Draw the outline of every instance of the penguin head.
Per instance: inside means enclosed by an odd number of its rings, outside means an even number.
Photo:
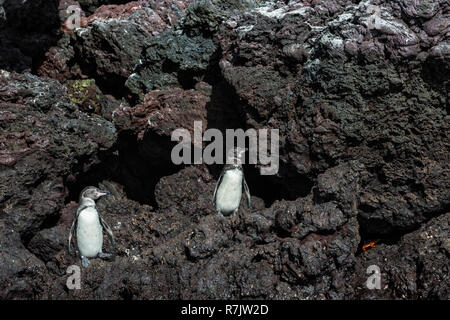
[[[246,151],[248,151],[248,149],[246,148],[240,147],[236,147],[227,151],[227,164],[231,164],[240,165],[242,164],[242,158]]]
[[[87,198],[89,199],[96,200],[103,196],[108,195],[111,193],[107,190],[100,190],[99,188],[92,186],[88,186],[81,191],[80,196],[80,201]]]

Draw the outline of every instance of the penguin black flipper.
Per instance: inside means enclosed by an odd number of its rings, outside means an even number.
[[[102,226],[104,228],[108,235],[112,244],[112,245],[115,250],[115,242],[114,237],[112,231],[110,227],[107,223],[101,216],[99,213],[99,219]]]
[[[213,204],[215,203],[216,195],[218,189],[218,185],[219,186],[224,175],[225,170],[222,170],[222,171],[217,181],[213,195],[212,200]]]
[[[80,212],[86,208],[88,207],[84,205],[83,205],[78,208],[74,219],[70,230],[68,244],[68,250],[70,254],[72,250],[72,248],[71,247],[73,234],[76,232],[76,228]]]
[[[72,242],[72,236],[75,230],[76,225],[77,221],[77,217],[75,217],[70,230],[68,242],[68,251],[70,255],[72,252],[71,244]]]
[[[244,189],[247,199],[248,207],[251,208],[251,201],[249,188],[246,182],[245,177],[243,179],[243,183]]]

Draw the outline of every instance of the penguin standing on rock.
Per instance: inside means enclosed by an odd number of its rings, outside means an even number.
[[[215,203],[217,212],[219,216],[230,215],[234,217],[238,211],[242,195],[242,190],[243,186],[247,199],[249,209],[251,206],[251,201],[249,189],[244,177],[242,163],[242,157],[247,149],[238,147],[228,151],[226,163],[218,180],[214,191],[213,200]]]
[[[99,214],[96,208],[95,201],[101,197],[109,194],[109,191],[105,190],[101,190],[93,186],[89,186],[82,190],[80,195],[79,206],[74,220],[70,230],[69,241],[69,253],[71,252],[72,236],[76,230],[77,245],[82,259],[82,266],[86,268],[90,263],[88,259],[98,257],[103,259],[111,256],[113,254],[104,253],[102,252],[103,240],[103,227],[108,234],[113,245],[115,244],[113,234],[109,226]]]

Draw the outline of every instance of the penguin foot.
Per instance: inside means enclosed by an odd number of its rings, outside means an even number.
[[[230,216],[232,218],[236,216],[238,211],[239,210],[235,210]]]
[[[86,268],[90,265],[90,263],[89,259],[85,258],[87,257],[81,256],[82,261],[82,265],[85,269]]]
[[[224,217],[222,213],[219,211],[218,212],[218,216],[220,217]]]
[[[106,259],[111,257],[113,254],[100,252],[99,254],[98,252],[98,257],[102,259]]]

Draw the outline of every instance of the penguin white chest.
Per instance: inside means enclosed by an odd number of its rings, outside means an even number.
[[[95,207],[88,207],[81,211],[78,217],[77,232],[77,244],[80,252],[82,256],[89,258],[96,257],[98,253],[102,252],[103,238],[102,226],[101,226],[98,213]]]
[[[231,213],[237,209],[238,209],[242,195],[242,184],[243,174],[241,170],[236,169],[234,170],[228,170],[223,174],[222,180],[218,188],[216,196],[216,210],[222,213]]]

